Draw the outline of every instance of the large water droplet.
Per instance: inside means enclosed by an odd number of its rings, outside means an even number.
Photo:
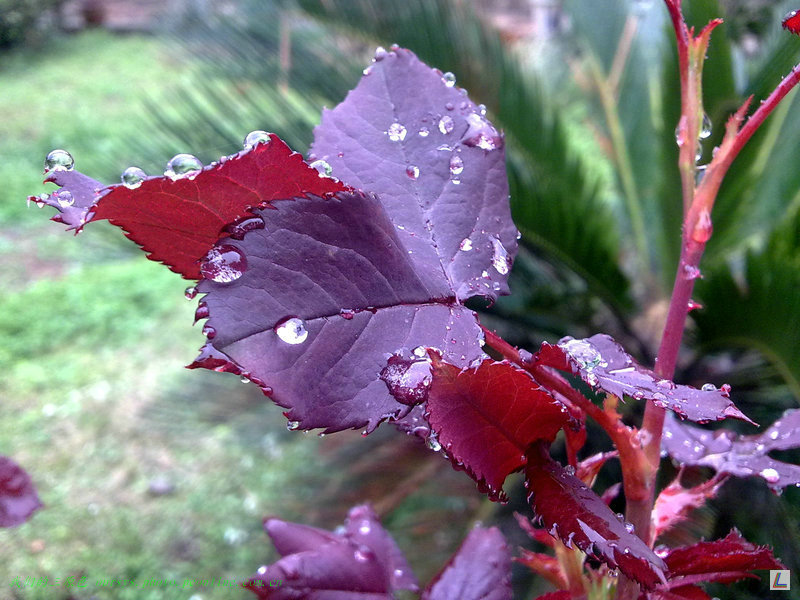
[[[407,176],[413,180],[416,180],[419,176],[420,171],[418,167],[413,165],[410,165],[406,167],[406,172]]]
[[[495,269],[502,275],[508,274],[509,270],[509,262],[508,252],[498,238],[492,236],[491,240],[493,245],[493,252],[492,263]]]
[[[397,142],[402,141],[405,139],[407,132],[406,127],[399,123],[395,122],[388,127],[387,133],[390,141]]]
[[[375,51],[374,54],[374,61],[378,62],[384,59],[388,54],[388,53],[384,47],[380,46],[378,46]]]
[[[319,172],[322,176],[327,177],[331,177],[332,173],[332,168],[330,164],[324,160],[320,159],[311,162],[309,166],[313,168]]]
[[[459,248],[462,251],[468,251],[472,250],[473,246],[472,242],[470,238],[466,238],[461,241]]]
[[[439,121],[438,126],[439,131],[443,134],[449,134],[454,128],[455,124],[453,119],[448,115],[443,115]]]
[[[583,369],[590,370],[599,365],[603,365],[603,361],[602,356],[597,349],[588,342],[584,340],[576,339],[570,339],[566,341],[559,343],[559,346],[573,358],[576,360]]]
[[[174,180],[184,177],[196,175],[203,167],[202,163],[196,156],[189,154],[182,153],[174,156],[168,163],[164,175]]]
[[[293,431],[299,429],[300,425],[301,424],[297,421],[288,421],[287,424],[287,429]]]
[[[140,167],[132,166],[125,169],[121,175],[121,181],[124,186],[129,189],[135,189],[141,186],[147,175]]]
[[[766,468],[760,471],[760,475],[769,483],[777,483],[780,479],[780,475],[778,471],[773,468]]]
[[[504,142],[502,137],[494,127],[479,113],[471,113],[465,117],[469,125],[461,141],[467,146],[480,148],[486,151],[491,151],[503,146]]]
[[[54,171],[71,171],[74,167],[74,160],[71,154],[65,150],[61,149],[55,149],[48,153],[44,162],[45,172]]]
[[[458,175],[463,172],[464,168],[464,163],[462,158],[459,155],[455,154],[451,157],[449,164],[450,173],[453,175]]]
[[[453,87],[456,83],[456,76],[451,72],[446,72],[442,74],[442,79],[447,87]]]
[[[704,113],[702,119],[701,127],[699,133],[699,139],[703,140],[709,138],[712,132],[712,123],[710,117]]]
[[[275,332],[281,340],[289,344],[295,345],[303,343],[308,338],[308,333],[304,321],[296,317],[291,317],[276,325]]]
[[[212,248],[201,262],[200,269],[203,277],[218,283],[229,283],[241,278],[247,267],[247,262],[244,253],[235,246],[228,244],[221,244]]]
[[[70,191],[65,189],[62,189],[54,193],[55,198],[56,198],[58,203],[62,208],[66,208],[74,204],[74,199],[73,195]]]
[[[392,355],[388,360],[386,365],[380,373],[380,378],[385,382],[391,393],[398,402],[412,406],[424,402],[427,398],[428,391],[432,382],[432,378],[430,370],[430,362],[426,359],[409,360],[397,355]]]
[[[243,147],[245,150],[249,150],[256,146],[257,144],[262,143],[269,143],[271,140],[270,134],[268,132],[261,130],[256,130],[249,133],[245,138],[243,142]]]

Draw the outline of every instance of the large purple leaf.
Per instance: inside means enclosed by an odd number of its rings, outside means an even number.
[[[452,295],[462,301],[477,294],[493,298],[508,293],[507,275],[517,248],[517,232],[510,215],[503,139],[473,102],[438,71],[425,66],[411,51],[397,48],[388,53],[380,51],[358,85],[336,109],[323,111],[321,124],[315,129],[311,155],[332,165],[333,175],[350,185],[377,194],[397,229],[402,245],[424,271],[445,279]]]
[[[264,566],[244,585],[259,597],[280,600],[303,598],[310,600],[392,600],[394,590],[418,590],[418,584],[406,560],[392,538],[381,525],[373,510],[367,506],[357,506],[350,510],[343,532],[335,533],[274,518],[265,520],[265,528],[282,558],[270,566]]]
[[[585,339],[564,338],[556,345],[545,343],[534,356],[535,362],[566,371],[571,371],[592,387],[622,398],[628,396],[637,400],[651,400],[658,406],[672,410],[682,418],[702,423],[732,417],[752,423],[730,400],[728,385],[718,389],[712,385],[698,389],[685,385],[679,385],[669,380],[658,378],[652,371],[641,366],[612,338],[605,334],[598,334]]]
[[[384,418],[405,415],[411,407],[396,400],[380,376],[392,355],[406,361],[418,360],[426,347],[438,348],[448,362],[463,367],[483,356],[480,344],[483,336],[474,314],[456,301],[442,273],[426,269],[403,246],[395,227],[374,195],[355,192],[340,193],[328,199],[312,198],[275,202],[275,208],[254,211],[259,223],[240,240],[225,240],[232,254],[245,257],[247,266],[234,281],[222,282],[206,279],[197,286],[200,292],[207,293],[201,306],[210,316],[206,328],[210,339],[200,358],[191,366],[243,372],[267,390],[298,428],[325,427],[327,432],[366,425],[371,430]]]
[[[33,513],[42,506],[34,486],[28,474],[10,458],[0,455],[0,527],[13,527],[21,524],[28,520]]]
[[[613,512],[604,501],[582,482],[549,456],[546,445],[536,444],[529,452],[526,470],[526,485],[531,493],[529,499],[535,512],[549,529],[551,534],[569,546],[574,545],[585,552],[592,554],[613,568],[617,568],[649,589],[664,581],[664,562],[624,523]]]
[[[771,458],[768,453],[774,450],[786,450],[800,447],[800,408],[787,411],[771,426],[761,434],[751,435],[741,435],[723,429],[713,432],[681,423],[674,419],[667,419],[662,440],[662,448],[682,465],[711,467],[719,473],[734,475],[739,477],[758,476],[765,480],[770,488],[776,492],[790,485],[800,485],[800,467]]]
[[[478,528],[472,530],[455,554],[429,584],[422,595],[421,600],[512,600],[511,578],[511,555],[503,536],[497,528]]]

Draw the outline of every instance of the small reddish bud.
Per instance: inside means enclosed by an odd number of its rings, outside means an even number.
[[[788,13],[784,18],[782,22],[783,28],[786,29],[792,33],[800,36],[800,11],[795,10]]]

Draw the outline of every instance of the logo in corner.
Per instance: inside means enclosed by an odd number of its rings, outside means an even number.
[[[770,579],[769,581],[770,585],[769,590],[790,591],[790,570],[770,570]]]

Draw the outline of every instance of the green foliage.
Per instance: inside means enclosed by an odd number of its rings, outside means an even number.
[[[47,14],[48,10],[59,5],[62,0],[0,0],[0,49],[8,48],[22,44],[29,40],[32,32],[36,29],[41,18]]]

